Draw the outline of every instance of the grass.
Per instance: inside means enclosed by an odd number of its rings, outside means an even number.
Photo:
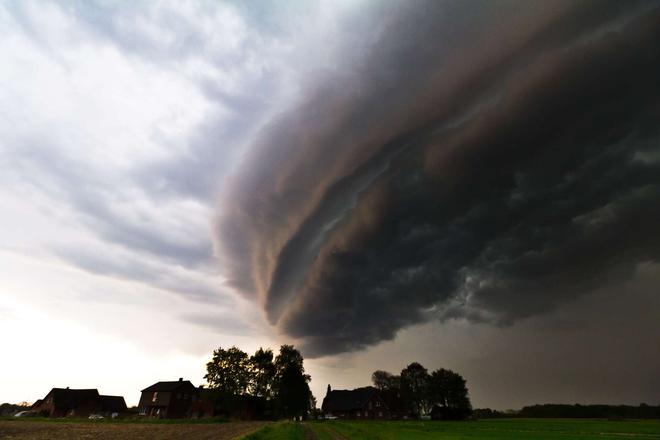
[[[265,427],[256,432],[243,437],[243,440],[304,440],[304,429],[302,425],[298,423],[287,422],[283,422],[277,424]]]
[[[362,440],[478,440],[515,440],[519,439],[550,440],[590,440],[594,439],[607,440],[637,439],[660,440],[660,421],[623,421],[556,419],[498,419],[466,422],[404,421],[349,421],[311,422],[304,424],[285,422],[266,427],[243,438],[247,440],[291,440],[311,438],[305,435],[305,430],[312,431],[318,440],[335,440],[339,439]]]
[[[311,426],[319,439],[324,440],[337,438],[337,433],[346,438],[353,440],[411,440],[434,439],[459,440],[481,439],[488,440],[514,440],[518,439],[557,440],[561,439],[582,440],[599,439],[603,440],[640,439],[660,439],[660,421],[627,421],[540,419],[498,419],[466,422],[402,421],[377,422],[373,421],[340,421],[312,423]]]

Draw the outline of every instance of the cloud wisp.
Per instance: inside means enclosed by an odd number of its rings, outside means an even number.
[[[368,29],[342,43],[352,65],[339,73],[325,74],[293,107],[263,128],[224,195],[216,226],[216,249],[232,286],[262,304],[269,321],[287,336],[298,339],[308,355],[315,356],[358,350],[394,337],[401,328],[433,319],[459,319],[505,325],[530,316],[545,313],[585,293],[629,280],[639,264],[660,259],[660,240],[656,230],[660,220],[659,118],[660,114],[660,4],[651,2],[627,3],[625,8],[618,2],[497,2],[470,3],[450,1],[387,5],[371,10]]]

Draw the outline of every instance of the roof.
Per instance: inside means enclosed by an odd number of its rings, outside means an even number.
[[[71,389],[53,388],[46,397],[50,396],[54,400],[52,400],[54,407],[64,409],[74,409],[84,403],[91,401],[98,401],[99,397],[98,389]]]
[[[371,398],[379,392],[373,387],[364,387],[351,390],[331,390],[326,396],[323,401],[322,407],[324,411],[346,411],[363,409]]]
[[[124,398],[121,396],[113,396],[101,395],[100,397],[102,409],[105,412],[126,412],[127,408]]]
[[[142,390],[142,392],[167,392],[174,391],[183,386],[195,388],[195,386],[188,380],[184,381],[180,379],[179,381],[164,381],[158,382]]]

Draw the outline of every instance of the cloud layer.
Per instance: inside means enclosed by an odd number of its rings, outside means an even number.
[[[464,319],[501,325],[551,310],[587,292],[629,280],[639,264],[659,259],[660,189],[660,83],[660,6],[656,3],[582,2],[497,2],[448,2],[380,5],[364,13],[361,31],[341,41],[347,67],[320,75],[291,108],[263,128],[224,195],[216,228],[217,250],[230,283],[247,296],[260,301],[270,322],[285,334],[298,339],[310,356],[357,350],[394,337],[399,329],[432,319]]]

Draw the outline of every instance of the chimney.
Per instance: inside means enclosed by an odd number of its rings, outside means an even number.
[[[179,380],[177,381],[182,382],[183,380],[183,378],[179,378]]]
[[[327,389],[326,395],[329,395],[331,391],[331,387],[330,384],[328,384]]]
[[[67,385],[66,389],[68,390],[69,388]]]

